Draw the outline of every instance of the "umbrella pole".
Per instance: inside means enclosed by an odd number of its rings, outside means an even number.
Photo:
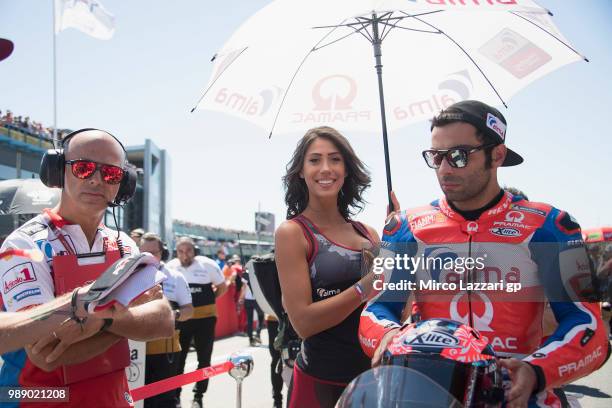
[[[388,205],[389,211],[394,211],[394,208],[391,197],[392,185],[389,153],[387,131],[386,113],[385,109],[383,85],[382,74],[382,50],[381,46],[382,40],[379,35],[378,18],[374,12],[372,15],[372,23],[373,39],[372,43],[374,51],[374,55],[376,63],[375,67],[377,72],[379,96],[379,101],[381,113],[382,129],[383,141],[385,160],[386,177],[388,192]]]

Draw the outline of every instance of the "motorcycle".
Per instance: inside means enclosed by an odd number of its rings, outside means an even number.
[[[449,319],[430,319],[406,325],[394,336],[384,352],[380,366],[364,372],[349,384],[337,403],[337,408],[378,407],[402,407],[421,408],[448,407],[485,408],[500,407],[504,398],[503,376],[494,351],[478,331],[464,324]]]

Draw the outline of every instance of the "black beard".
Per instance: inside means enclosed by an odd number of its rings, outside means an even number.
[[[449,193],[443,191],[447,200],[456,203],[468,201],[480,196],[486,189],[491,177],[491,173],[483,169],[479,174],[473,176],[481,176],[472,178],[482,179],[482,182],[477,184],[471,183],[467,179],[468,183],[462,183],[463,189],[462,191],[453,191]],[[450,182],[456,181],[459,178],[452,177],[443,178],[443,181]],[[459,179],[463,182],[467,180],[464,179]]]

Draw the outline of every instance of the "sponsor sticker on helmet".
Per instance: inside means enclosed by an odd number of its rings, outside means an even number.
[[[459,340],[455,337],[447,333],[442,332],[433,330],[435,331],[424,332],[426,333],[420,333],[414,336],[407,337],[404,341],[404,345],[409,345],[415,347],[459,347]]]

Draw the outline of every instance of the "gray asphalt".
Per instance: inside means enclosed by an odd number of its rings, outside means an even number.
[[[610,359],[602,368],[588,376],[568,385],[564,388],[567,393],[571,392],[579,396],[578,400],[584,408],[612,408],[612,359]]]
[[[244,380],[242,388],[242,408],[268,408],[273,406],[272,389],[270,378],[270,368],[271,358],[267,346],[267,331],[264,330],[261,334],[264,345],[256,347],[249,347],[249,342],[247,337],[236,336],[216,341],[213,350],[212,364],[219,363],[227,360],[232,353],[243,351],[252,355],[254,362],[254,369],[250,376]],[[236,407],[236,381],[227,374],[222,374],[211,379],[203,401],[206,408],[221,408]],[[193,385],[188,385],[183,387],[181,395],[181,402],[182,408],[190,408],[193,395],[192,391]],[[192,351],[188,354],[185,372],[197,369],[197,362],[196,353]],[[285,386],[283,390],[284,397],[287,390]]]

